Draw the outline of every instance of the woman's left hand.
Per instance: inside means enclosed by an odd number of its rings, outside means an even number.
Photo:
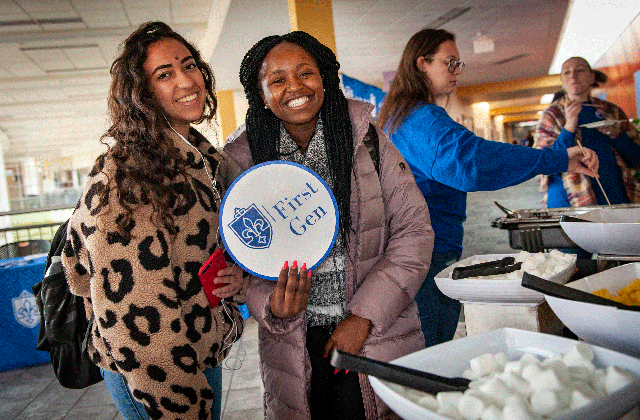
[[[358,354],[370,333],[371,327],[371,321],[367,319],[359,317],[355,315],[350,315],[339,324],[325,345],[324,356],[328,357],[334,348],[353,354]]]
[[[222,298],[227,298],[236,294],[242,287],[244,279],[243,278],[243,271],[238,265],[219,270],[214,280],[214,284],[227,283],[227,284],[213,290],[213,294]]]

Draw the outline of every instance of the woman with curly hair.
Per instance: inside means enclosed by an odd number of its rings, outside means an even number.
[[[377,123],[388,133],[393,143],[407,160],[429,207],[436,236],[430,270],[416,297],[427,347],[451,340],[455,333],[461,308],[461,303],[442,294],[435,284],[435,275],[462,257],[463,223],[466,218],[467,192],[496,190],[521,183],[541,173],[546,174],[565,171],[576,172],[592,176],[597,172],[598,164],[597,157],[593,151],[585,148],[585,156],[577,146],[560,151],[539,150],[483,139],[454,121],[443,107],[456,87],[458,78],[464,68],[453,34],[443,29],[423,29],[412,36],[406,45],[393,82],[380,110]]]
[[[87,180],[85,190],[69,223],[63,263],[71,291],[86,298],[88,319],[94,319],[87,348],[93,362],[100,366],[107,388],[124,419],[219,419],[221,404],[221,363],[242,331],[242,317],[237,305],[244,302],[243,272],[237,265],[220,270],[214,282],[224,284],[213,293],[224,300],[211,308],[198,277],[199,268],[219,246],[218,210],[224,190],[240,172],[237,166],[189,125],[213,119],[217,108],[213,74],[194,46],[163,22],[151,22],[142,25],[124,41],[121,52],[111,67],[112,80],[109,98],[111,126],[101,140],[109,148],[98,159]]]
[[[264,386],[265,417],[271,419],[375,419],[396,417],[373,392],[366,376],[351,372],[336,372],[329,362],[329,354],[335,349],[387,361],[420,349],[423,344],[414,296],[428,268],[433,238],[427,207],[405,162],[383,132],[370,123],[371,105],[347,100],[340,89],[338,71],[339,65],[333,52],[307,33],[298,31],[280,36],[269,36],[256,43],[246,54],[240,67],[240,78],[249,103],[245,124],[229,137],[224,150],[244,169],[272,160],[287,160],[306,166],[320,175],[335,194],[339,213],[339,234],[332,250],[311,276],[304,265],[299,269],[296,260],[290,267],[286,261],[277,282],[252,277],[247,294],[248,307],[259,325],[261,370]]]

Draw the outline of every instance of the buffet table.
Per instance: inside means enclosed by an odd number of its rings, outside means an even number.
[[[36,350],[36,346],[39,330],[40,317],[31,288],[43,277],[46,261],[46,256],[31,256],[5,260],[0,260],[0,282],[2,286],[0,294],[0,371],[15,368],[48,362],[50,358],[48,353]]]

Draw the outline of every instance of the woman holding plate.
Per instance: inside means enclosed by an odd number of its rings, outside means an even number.
[[[225,150],[244,169],[272,160],[292,161],[312,169],[327,183],[336,198],[339,215],[339,230],[335,244],[326,258],[311,275],[304,264],[285,262],[277,282],[252,278],[247,294],[247,305],[259,324],[261,369],[264,386],[265,417],[271,419],[366,419],[391,418],[395,416],[373,392],[366,376],[350,372],[336,372],[329,362],[331,350],[335,349],[387,361],[423,348],[424,344],[414,297],[428,269],[434,236],[426,204],[405,161],[384,133],[370,123],[370,105],[346,99],[339,86],[338,63],[333,52],[307,33],[297,31],[285,35],[266,37],[252,47],[241,62],[240,76],[249,104],[245,125],[228,138]]]
[[[547,176],[541,175],[541,188],[547,191],[547,208],[595,205],[607,205],[607,196],[611,204],[636,203],[640,202],[640,186],[637,178],[640,161],[640,149],[638,132],[621,109],[614,104],[591,96],[591,89],[606,81],[606,74],[592,70],[588,62],[582,57],[572,57],[563,63],[561,71],[561,80],[565,96],[551,104],[543,113],[537,126],[534,147],[558,150],[565,150],[579,143],[597,153],[600,163],[599,180],[605,192],[598,186],[593,187],[591,178],[583,174],[563,172]]]

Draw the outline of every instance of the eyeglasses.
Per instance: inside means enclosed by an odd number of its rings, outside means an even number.
[[[460,69],[460,73],[462,73],[465,67],[465,63],[463,61],[452,59],[454,58],[444,59],[438,58],[447,64],[447,68],[450,73],[455,73],[456,69],[458,68]],[[437,58],[431,55],[428,55],[423,57],[428,58],[432,59]]]

